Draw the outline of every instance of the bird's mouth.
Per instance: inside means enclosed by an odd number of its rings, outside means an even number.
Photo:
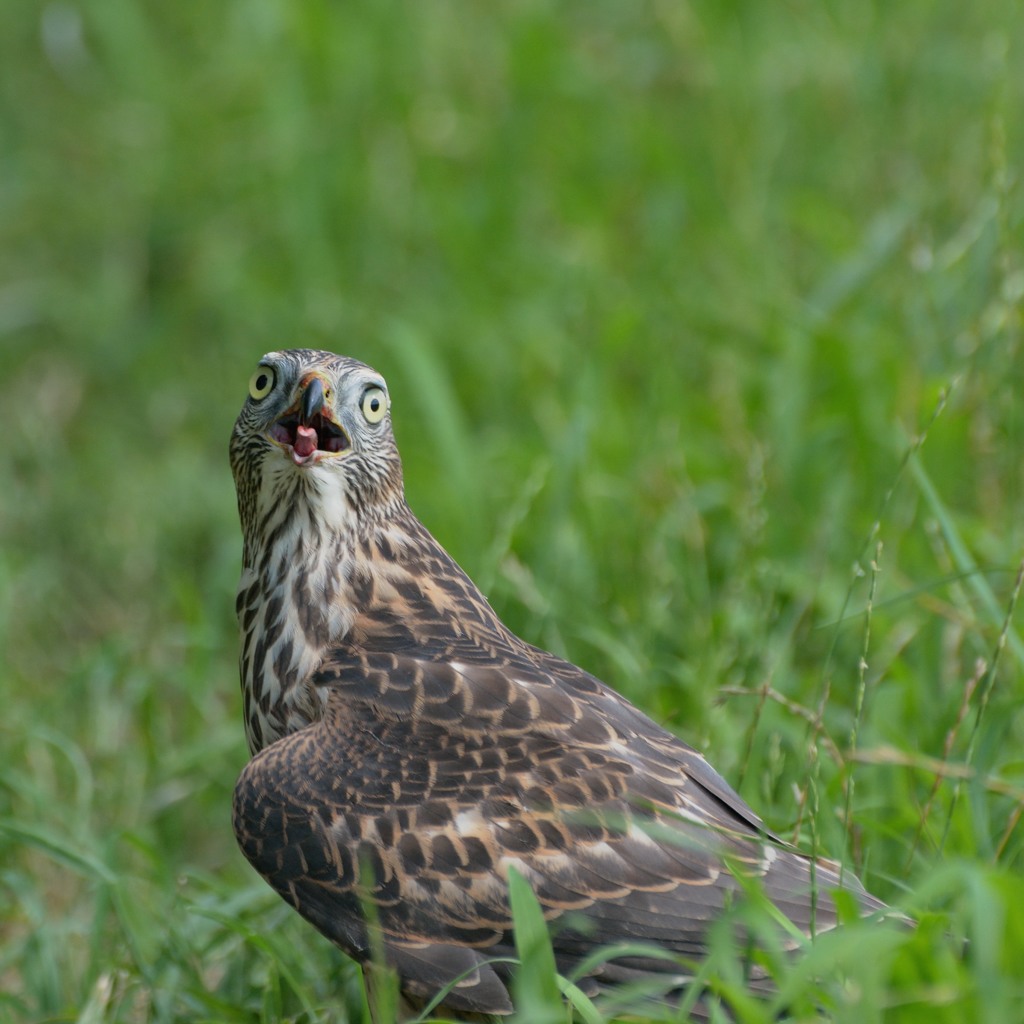
[[[271,426],[269,433],[271,439],[285,448],[297,466],[316,461],[323,454],[335,455],[343,452],[351,447],[350,439],[341,426],[324,413],[324,390],[318,378],[313,378],[305,389],[298,402]]]
[[[313,458],[318,452],[336,454],[344,451],[350,447],[349,439],[342,428],[319,413],[307,423],[303,424],[298,413],[285,415],[271,427],[270,436],[274,441],[291,450],[292,457],[298,465]]]

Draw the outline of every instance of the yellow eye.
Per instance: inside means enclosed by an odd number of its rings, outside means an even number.
[[[361,402],[361,410],[366,420],[372,424],[377,424],[383,419],[387,411],[387,396],[381,388],[371,387],[364,392]]]
[[[258,401],[266,397],[274,387],[275,381],[275,372],[270,366],[261,365],[255,371],[249,382],[249,393],[252,399]]]

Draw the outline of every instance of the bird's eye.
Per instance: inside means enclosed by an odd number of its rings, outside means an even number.
[[[275,381],[275,372],[271,367],[261,365],[255,371],[249,382],[249,393],[252,399],[258,401],[266,397],[274,387]]]
[[[387,411],[387,400],[385,392],[379,387],[371,387],[364,392],[361,402],[361,410],[366,420],[372,424],[377,424],[383,419]]]

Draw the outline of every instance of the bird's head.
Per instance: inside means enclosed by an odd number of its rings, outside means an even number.
[[[325,352],[299,349],[267,353],[259,362],[249,382],[249,394],[236,421],[231,438],[230,453],[243,528],[248,545],[257,529],[264,532],[297,514],[306,513],[316,526],[337,528],[376,518],[404,500],[400,460],[391,427],[390,400],[384,379],[375,370],[355,360]]]

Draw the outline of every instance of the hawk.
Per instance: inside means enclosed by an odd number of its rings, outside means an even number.
[[[261,358],[232,434],[230,454],[245,545],[236,605],[241,637],[240,670],[250,759],[235,787],[232,819],[238,843],[251,864],[287,902],[346,953],[367,967],[383,959],[397,975],[405,1004],[420,1007],[446,989],[442,1007],[461,1017],[511,1014],[509,957],[515,956],[507,881],[512,868],[528,881],[551,928],[559,971],[567,975],[600,945],[643,940],[677,954],[676,960],[636,955],[593,966],[578,984],[595,995],[625,980],[671,974],[679,987],[707,949],[709,927],[741,887],[741,875],[756,877],[768,898],[805,934],[835,926],[837,915],[829,891],[847,887],[865,915],[883,906],[835,863],[810,858],[779,840],[699,753],[662,728],[593,675],[516,637],[407,505],[386,380],[366,364],[326,352],[290,349]]]

